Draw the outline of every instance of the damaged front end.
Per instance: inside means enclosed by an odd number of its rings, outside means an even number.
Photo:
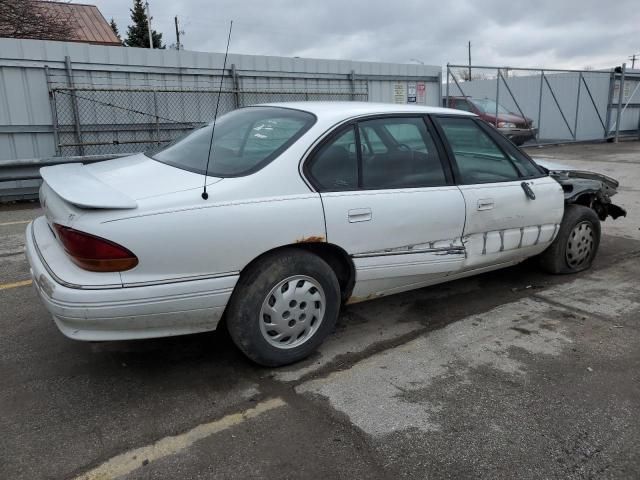
[[[605,175],[592,172],[577,170],[554,163],[535,159],[536,163],[548,172],[550,176],[560,183],[564,191],[566,204],[578,204],[586,206],[594,210],[602,222],[609,216],[614,219],[626,216],[626,210],[612,203],[610,198],[617,193],[619,182],[612,178]]]

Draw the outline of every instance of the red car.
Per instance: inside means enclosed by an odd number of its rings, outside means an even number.
[[[448,108],[452,108],[467,111],[474,113],[487,122],[495,127],[504,135],[517,145],[521,145],[526,141],[534,139],[537,133],[537,128],[534,128],[532,119],[510,112],[504,107],[493,100],[488,98],[483,99],[467,97],[455,97],[449,96]],[[443,98],[443,106],[447,106],[447,99]],[[497,109],[497,118],[496,115],[496,107]]]

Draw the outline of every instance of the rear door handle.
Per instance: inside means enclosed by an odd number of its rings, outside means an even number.
[[[348,211],[348,219],[349,223],[354,223],[367,221],[371,221],[372,217],[372,212],[370,208],[361,208],[359,209],[352,209]]]
[[[494,208],[494,200],[489,198],[487,199],[479,199],[477,205],[477,209],[478,211],[489,210]]]

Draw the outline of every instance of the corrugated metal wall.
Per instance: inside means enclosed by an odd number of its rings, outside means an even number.
[[[518,76],[509,76],[498,82],[497,78],[481,79],[457,83],[450,81],[449,90],[450,96],[460,96],[460,88],[466,96],[496,100],[508,110],[519,115],[518,105],[523,113],[534,121],[534,126],[539,128],[539,141],[596,140],[611,136],[615,132],[618,104],[619,74],[615,75],[616,81],[612,82],[613,72],[605,71],[566,72],[560,73],[546,72],[543,79],[541,75],[517,70]],[[621,132],[637,132],[640,127],[640,75],[630,70],[625,77],[620,126]],[[607,132],[603,126],[607,121],[607,113],[610,117]],[[480,75],[487,71],[478,69]],[[608,111],[608,104],[611,97],[611,103]],[[503,68],[505,72],[512,69]],[[504,85],[505,80],[509,88]]]
[[[71,86],[64,58],[69,57],[72,70],[72,79],[76,88],[103,88],[199,90],[217,90],[224,54],[98,46],[52,41],[0,39],[0,160],[7,159],[48,157],[56,155],[56,143],[54,139],[54,113],[48,89],[65,88]],[[397,64],[242,55],[229,54],[228,66],[233,64],[238,75],[240,90],[347,91],[357,82],[366,84],[369,101],[393,102],[396,83],[408,84],[425,81],[427,94],[420,100],[429,105],[438,105],[441,94],[441,67],[409,64]],[[167,105],[158,105],[159,115],[170,115],[171,119],[179,118],[191,106],[177,102],[169,113]],[[80,112],[80,123],[108,123],[107,118],[99,118],[100,108],[96,102],[93,111]],[[225,77],[225,89],[233,89],[233,80]],[[210,119],[213,112],[202,110],[200,117]],[[57,95],[56,101],[72,101]]]
[[[540,129],[539,136],[541,140],[551,140],[572,139],[572,133],[567,127],[546,83],[542,84],[542,100],[540,104],[541,74],[511,77],[505,79],[518,104],[526,116],[534,120],[535,126]],[[550,73],[544,74],[572,131],[575,126],[579,73]],[[499,94],[498,102],[511,112],[518,113],[518,107],[501,80],[498,91],[496,78],[461,83],[460,85],[466,95],[478,98],[496,99],[497,89]],[[576,140],[604,139],[604,131],[593,106],[583,85],[581,89]],[[583,73],[602,119],[606,118],[610,79],[610,73]],[[461,95],[455,84],[449,84],[450,95]]]

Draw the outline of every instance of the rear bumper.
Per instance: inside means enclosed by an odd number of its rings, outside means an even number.
[[[26,233],[26,256],[29,263],[34,286],[47,309],[52,315],[57,326],[64,335],[73,339],[89,341],[123,340],[173,336],[215,330],[238,278],[234,275],[190,281],[166,283],[158,285],[109,288],[84,288],[80,285],[70,286],[62,284],[50,269],[38,248],[37,239],[33,232],[33,225],[29,223]]]

